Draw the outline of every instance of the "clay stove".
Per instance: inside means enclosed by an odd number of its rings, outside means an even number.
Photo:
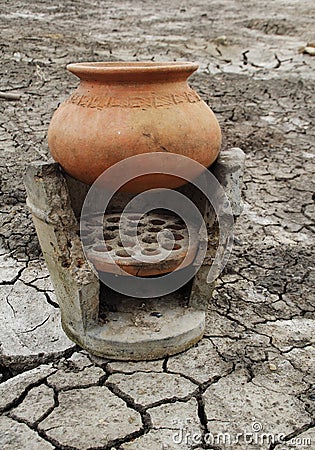
[[[206,278],[214,258],[218,241],[218,227],[211,206],[194,186],[189,183],[180,189],[198,207],[204,218],[209,238],[206,242],[201,243],[196,229],[196,245],[206,245],[206,256],[197,274],[179,290],[157,298],[136,298],[117,293],[101,282],[85,257],[80,240],[79,223],[83,203],[89,189],[88,185],[76,180],[63,172],[58,163],[34,163],[28,167],[25,180],[28,197],[27,202],[32,214],[42,251],[52,279],[60,308],[64,331],[71,339],[96,356],[124,360],[147,360],[160,358],[183,351],[197,342],[203,336],[208,303],[211,299],[214,283],[207,283]],[[137,265],[131,257],[133,249],[126,251],[119,238],[117,224],[120,220],[120,213],[130,198],[130,194],[116,194],[104,218],[106,249],[92,228],[100,224],[89,218],[85,228],[91,239],[88,252],[95,269],[119,277],[127,276],[117,273],[117,267],[137,277],[154,276],[173,271],[187,254],[187,231],[184,224],[176,217],[162,211],[149,213],[138,223],[138,234],[143,254],[147,255],[146,263]],[[241,184],[244,166],[244,153],[239,148],[223,151],[211,169],[224,189],[231,204],[233,214],[236,218],[241,212],[240,198]],[[156,250],[156,234],[165,227],[173,232],[175,242],[170,249],[165,244],[165,249],[171,251],[163,263],[156,263],[154,257]],[[190,247],[191,257],[187,259],[187,270],[194,264],[195,250],[194,245]],[[125,232],[133,226],[134,217],[126,217]],[[114,271],[108,254],[116,261]]]

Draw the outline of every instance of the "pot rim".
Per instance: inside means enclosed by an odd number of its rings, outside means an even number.
[[[200,67],[197,63],[189,62],[173,62],[175,61],[165,62],[139,61],[134,62],[114,61],[110,62],[89,62],[71,63],[66,66],[67,70],[77,75],[82,74],[82,75],[97,74],[101,75],[130,74],[137,74],[169,73],[181,73],[185,72],[192,73]]]

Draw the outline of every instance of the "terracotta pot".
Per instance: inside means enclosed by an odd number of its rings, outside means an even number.
[[[187,84],[187,78],[198,68],[197,64],[182,62],[92,62],[67,65],[67,69],[81,79],[79,87],[56,111],[49,126],[48,141],[52,156],[68,174],[90,185],[105,169],[127,157],[138,154],[152,152],[165,152],[165,161],[161,160],[161,168],[167,164],[167,152],[184,155],[197,161],[207,168],[216,159],[221,145],[221,134],[219,125],[212,111]],[[140,192],[149,188],[160,187],[173,188],[185,183],[183,180],[169,175],[156,174],[139,177],[125,186],[129,192]]]

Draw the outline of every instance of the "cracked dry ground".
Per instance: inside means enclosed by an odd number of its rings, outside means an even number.
[[[32,449],[159,449],[173,448],[269,449],[314,448],[314,321],[314,173],[313,132],[314,58],[298,51],[308,41],[314,40],[311,31],[314,20],[311,0],[281,0],[258,2],[229,0],[219,3],[207,1],[122,1],[118,2],[78,1],[50,2],[43,0],[33,3],[1,1],[1,91],[22,93],[19,101],[0,100],[2,115],[0,126],[1,160],[1,226],[0,381],[0,446],[1,450]],[[59,322],[59,310],[25,202],[22,175],[29,161],[48,158],[45,137],[50,118],[57,105],[76,86],[76,80],[65,73],[65,63],[81,60],[132,60],[141,59],[191,60],[200,62],[201,69],[190,82],[217,114],[224,136],[224,147],[237,146],[244,150],[247,158],[244,185],[244,211],[236,226],[234,251],[210,302],[205,337],[197,346],[182,354],[154,362],[125,363],[109,361],[103,364],[94,362],[63,335]],[[232,440],[244,430],[251,434],[253,442],[223,443],[215,439],[221,431],[228,433]],[[263,433],[270,433],[274,438],[284,435],[284,444],[261,439]],[[200,443],[191,439],[192,434],[205,436],[209,438]]]

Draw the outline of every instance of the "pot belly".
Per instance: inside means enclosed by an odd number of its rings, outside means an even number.
[[[167,154],[172,153],[180,154],[195,160],[205,167],[210,166],[219,153],[221,142],[221,134],[219,125],[213,113],[203,101],[175,105],[168,107],[142,109],[115,107],[101,109],[86,107],[66,101],[56,111],[51,122],[48,133],[48,142],[52,156],[62,166],[65,171],[75,178],[88,184],[92,184],[107,168],[128,157],[144,153],[161,152],[160,171],[167,169],[173,171],[168,161]],[[124,186],[123,190],[129,192],[139,192],[152,188],[175,188],[187,182],[177,177],[157,173],[139,177],[129,182]],[[192,179],[199,174],[189,172],[189,166],[182,168],[187,179]],[[146,160],[147,170],[152,171],[150,160]]]

